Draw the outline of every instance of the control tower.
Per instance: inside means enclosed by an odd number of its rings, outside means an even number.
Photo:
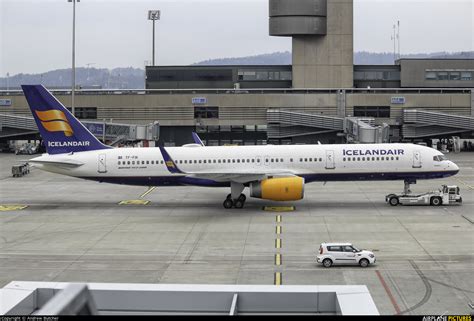
[[[269,28],[271,36],[279,36],[292,37],[293,88],[353,88],[353,0],[269,0]]]

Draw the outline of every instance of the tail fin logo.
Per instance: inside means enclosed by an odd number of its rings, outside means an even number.
[[[43,127],[49,132],[63,132],[67,137],[71,137],[74,132],[72,129],[66,116],[62,111],[58,110],[38,111],[34,111],[40,120]]]

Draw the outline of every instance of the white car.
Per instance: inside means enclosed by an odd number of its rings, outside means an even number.
[[[335,264],[359,265],[362,267],[366,267],[376,262],[375,256],[373,252],[365,250],[360,250],[355,247],[349,243],[322,243],[319,250],[319,254],[317,257],[317,262],[322,264],[324,267],[328,268]]]

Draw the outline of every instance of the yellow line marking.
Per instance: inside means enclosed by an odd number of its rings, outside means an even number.
[[[276,254],[275,257],[275,265],[280,266],[282,262],[282,258],[281,254]]]
[[[27,205],[0,205],[0,212],[13,211],[15,211],[22,210],[28,207]]]
[[[276,216],[276,221],[277,223],[281,223],[282,221],[282,217],[283,216],[280,215]]]
[[[120,202],[119,205],[148,205],[150,202],[151,201],[143,200],[125,200]]]
[[[276,234],[278,234],[278,235],[282,234],[282,227],[278,225],[277,227],[276,225]]]
[[[280,238],[279,238],[275,240],[275,247],[278,249],[282,248],[281,247],[281,243],[282,243]]]
[[[143,198],[149,194],[156,189],[156,185],[155,187],[151,187],[144,193],[139,197],[142,198]]]
[[[265,206],[267,207],[263,207],[264,212],[265,211],[272,212],[290,212],[295,210],[295,208],[294,206],[284,207],[277,207]]]
[[[282,285],[282,276],[281,272],[275,272],[275,276],[274,279],[275,285],[279,286]]]

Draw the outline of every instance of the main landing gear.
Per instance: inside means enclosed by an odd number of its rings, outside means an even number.
[[[229,194],[223,204],[224,208],[229,209],[230,209],[233,207],[235,207],[237,209],[242,209],[244,206],[246,200],[246,196],[243,194],[240,195],[237,199],[233,200],[231,194]]]
[[[229,209],[233,208],[234,207],[237,209],[242,209],[244,206],[246,200],[246,196],[242,193],[245,187],[242,183],[231,182],[231,194],[228,195],[226,199],[223,203],[224,208]]]

